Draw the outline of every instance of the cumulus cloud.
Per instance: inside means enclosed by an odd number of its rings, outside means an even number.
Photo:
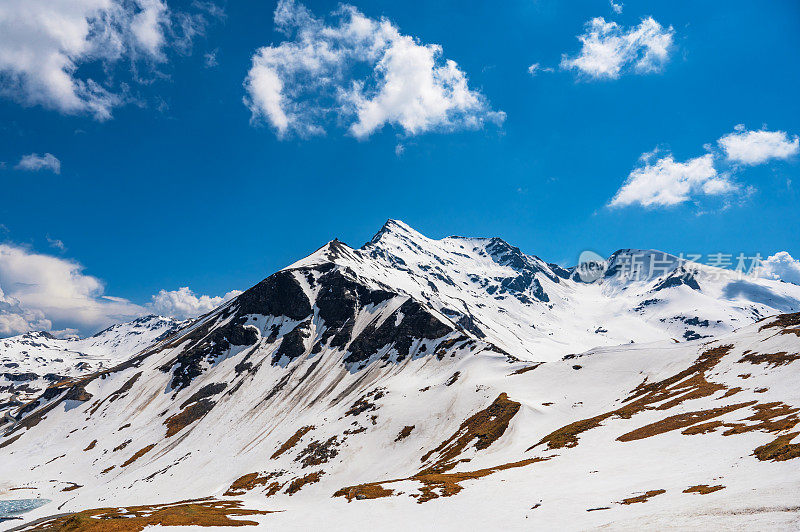
[[[0,244],[0,337],[13,335],[35,330],[44,330],[56,333],[79,332],[85,335],[93,333],[112,324],[127,321],[146,314],[154,313],[184,319],[198,316],[211,310],[241,293],[235,289],[222,296],[198,295],[186,287],[173,291],[162,290],[151,298],[151,302],[146,305],[138,305],[124,298],[105,294],[105,286],[101,280],[84,272],[84,267],[73,260],[35,252],[27,248],[12,244]],[[62,244],[56,240],[55,245]]]
[[[50,330],[53,323],[46,319],[43,312],[39,310],[24,308],[17,299],[6,295],[0,286],[0,337],[9,336],[26,332],[32,330]]]
[[[141,59],[152,63],[165,61],[165,49],[171,41],[182,42],[191,37],[186,32],[203,26],[204,15],[172,12],[163,0],[72,0],[55,2],[51,0],[4,0],[0,5],[0,93],[26,105],[39,105],[69,114],[88,113],[100,121],[110,118],[113,108],[124,102],[123,96],[111,86],[111,75],[96,79],[88,76],[81,67],[87,64],[96,64],[106,67],[98,70],[107,73],[111,64],[125,57],[134,62]]]
[[[563,54],[561,64],[562,69],[573,69],[590,78],[597,79],[615,79],[628,72],[647,73],[660,71],[668,60],[674,37],[674,29],[670,26],[665,28],[651,17],[643,19],[638,26],[626,29],[613,22],[608,22],[602,17],[597,17],[586,23],[586,32],[578,37],[582,44],[581,50],[574,58]]]
[[[787,251],[782,251],[773,255],[762,261],[760,271],[760,275],[765,278],[781,280],[792,283],[800,284],[800,260],[796,260]]]
[[[657,159],[656,153],[644,155],[641,165],[632,171],[625,183],[609,203],[610,207],[620,207],[638,204],[645,207],[666,206],[676,205],[688,201],[693,195],[718,195],[734,191],[738,188],[727,175],[719,174],[714,167],[712,154],[708,154],[683,162],[675,161],[671,154]]]
[[[187,287],[182,287],[177,290],[170,291],[162,290],[157,294],[153,296],[149,308],[158,314],[184,319],[196,317],[214,309],[223,303],[239,295],[242,291],[232,290],[222,296],[197,295]]]
[[[623,10],[623,6],[622,2],[615,3],[613,0],[609,0],[610,6],[613,11],[617,14],[621,14]]]
[[[785,131],[748,131],[742,124],[735,126],[735,131],[722,137],[717,141],[721,151],[709,143],[702,146],[709,153],[682,163],[675,161],[671,155],[658,159],[651,165],[651,161],[659,150],[643,154],[640,159],[643,164],[631,172],[626,181],[607,206],[619,207],[637,204],[648,207],[676,205],[701,196],[716,196],[742,192],[742,199],[755,192],[755,188],[749,185],[743,189],[731,179],[731,174],[741,170],[738,164],[752,166],[765,163],[772,159],[786,159],[800,152],[800,140],[796,134],[791,140]],[[787,180],[787,188],[791,191],[791,180]]]
[[[56,174],[60,174],[61,168],[61,164],[60,160],[50,153],[45,153],[43,156],[36,153],[32,153],[23,156],[15,168],[16,169],[28,171],[35,171],[46,170],[51,171]]]
[[[735,131],[720,138],[718,143],[724,152],[727,159],[731,162],[747,165],[756,165],[764,163],[771,159],[786,159],[800,152],[800,140],[796,134],[791,139],[785,131],[769,131],[765,130],[753,131],[746,130],[742,124],[736,126]]]
[[[33,252],[28,249],[10,244],[0,244],[0,290],[3,294],[2,312],[4,325],[0,327],[0,334],[8,334],[26,329],[75,328],[88,333],[116,322],[131,319],[142,314],[145,309],[124,299],[104,295],[104,284],[95,277],[83,273],[84,268],[75,261]]]
[[[323,134],[330,123],[342,123],[356,138],[365,138],[387,125],[399,127],[407,136],[437,130],[476,129],[488,122],[501,123],[506,115],[491,110],[486,98],[479,92],[469,88],[466,75],[454,61],[444,58],[441,45],[420,43],[415,37],[402,34],[390,20],[369,18],[352,6],[343,5],[330,14],[334,22],[329,24],[313,15],[308,9],[292,0],[279,0],[274,15],[275,26],[289,38],[278,45],[261,47],[252,58],[252,65],[244,83],[246,91],[245,104],[249,107],[254,122],[267,121],[281,137],[291,134],[306,135]]]

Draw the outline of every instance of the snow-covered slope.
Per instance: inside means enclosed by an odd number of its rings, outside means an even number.
[[[331,262],[353,271],[360,278],[386,285],[426,303],[478,338],[484,338],[518,358],[535,361],[551,360],[598,346],[669,339],[686,340],[723,334],[771,314],[800,311],[800,286],[771,280],[740,277],[733,271],[691,263],[662,252],[642,250],[620,250],[607,260],[599,277],[591,282],[581,281],[574,267],[568,270],[524,253],[499,238],[450,237],[439,240],[429,239],[400,221],[389,220],[370,242],[357,250],[335,241],[288,268]]]
[[[12,401],[22,401],[29,399],[49,385],[68,377],[90,374],[120,363],[157,341],[170,335],[190,323],[160,316],[146,316],[129,322],[112,326],[88,338],[78,338],[58,339],[46,332],[33,332],[0,340],[0,417],[6,404]]]
[[[546,529],[711,527],[792,528],[798,524],[797,495],[800,491],[800,392],[796,385],[800,363],[800,314],[782,314],[757,321],[753,311],[768,312],[766,302],[724,297],[726,281],[681,272],[682,264],[655,278],[623,281],[612,273],[619,254],[603,265],[602,276],[593,282],[519,252],[499,240],[452,238],[430,241],[394,221],[358,251],[334,241],[303,260],[271,276],[218,309],[115,367],[56,384],[0,422],[0,497],[43,497],[53,501],[25,516],[31,520],[65,512],[91,511],[42,523],[53,528],[125,516],[130,526],[221,523],[220,515],[235,519],[248,507],[247,519],[268,529]],[[672,340],[687,324],[660,320],[679,312],[690,318],[721,320],[703,329],[720,333],[714,338]],[[794,297],[791,285],[752,282],[786,299]],[[206,497],[212,499],[163,507],[158,505]],[[747,324],[734,332],[735,318]],[[606,316],[600,324],[580,322]],[[649,298],[660,302],[637,307]]]

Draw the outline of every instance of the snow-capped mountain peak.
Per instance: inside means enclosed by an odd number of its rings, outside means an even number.
[[[607,272],[591,282],[580,281],[499,239],[452,237],[432,240],[394,221],[374,239],[356,250],[336,239],[169,336],[156,335],[164,318],[151,317],[113,327],[86,341],[126,358],[120,364],[57,380],[30,397],[0,402],[0,490],[25,489],[53,502],[31,517],[97,508],[88,518],[158,518],[158,507],[140,506],[209,497],[223,505],[239,501],[278,513],[258,514],[259,524],[273,528],[318,528],[334,521],[358,528],[399,515],[429,526],[432,512],[463,529],[464,514],[484,528],[522,528],[544,515],[556,529],[564,528],[566,511],[573,528],[588,529],[614,524],[633,529],[674,522],[678,506],[696,518],[700,493],[741,516],[793,513],[796,473],[800,447],[792,441],[800,424],[796,378],[800,313],[775,316],[756,322],[758,314],[798,302],[800,287],[771,281],[739,280],[726,273],[673,260],[664,271],[637,279]],[[39,333],[15,339],[14,345],[48,344],[57,341]],[[617,269],[626,263],[622,251],[595,263]],[[643,508],[658,508],[667,521],[641,521]],[[55,529],[84,517],[56,515],[49,521]],[[142,349],[122,340],[147,336],[154,341]],[[485,517],[487,504],[503,509]],[[195,517],[203,510],[196,503],[189,510]]]

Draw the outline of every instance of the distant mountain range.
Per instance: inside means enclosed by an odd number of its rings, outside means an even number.
[[[66,527],[65,521],[128,516],[131,526],[222,523],[244,517],[269,529],[356,528],[520,529],[663,528],[687,526],[788,528],[799,519],[796,497],[800,490],[800,387],[800,285],[745,277],[652,250],[621,250],[609,257],[568,269],[548,263],[497,238],[427,238],[401,222],[390,219],[368,244],[356,249],[336,240],[266,279],[205,316],[184,323],[152,315],[81,340],[59,340],[40,332],[0,340],[0,496],[22,493],[53,500],[25,517],[84,512],[43,521],[37,526]]]

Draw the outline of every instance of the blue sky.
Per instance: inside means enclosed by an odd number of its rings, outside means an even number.
[[[0,59],[0,191],[0,241],[29,255],[53,257],[73,265],[70,277],[93,276],[100,284],[88,298],[107,294],[145,307],[159,291],[190,287],[195,293],[216,296],[247,287],[335,237],[357,247],[370,238],[387,218],[399,218],[428,236],[498,236],[549,261],[572,264],[586,248],[607,255],[621,247],[654,248],[674,253],[800,254],[800,175],[795,138],[800,131],[800,5],[796,2],[625,2],[618,14],[609,2],[474,2],[466,10],[463,2],[350,2],[364,18],[378,24],[382,17],[414,44],[442,46],[436,65],[452,60],[475,102],[421,128],[390,120],[358,135],[352,110],[337,110],[334,93],[352,89],[352,80],[367,80],[362,96],[373,96],[384,79],[373,58],[329,65],[341,77],[329,86],[306,74],[288,75],[297,64],[279,64],[285,93],[298,84],[299,124],[325,130],[323,134],[277,129],[244,84],[259,48],[295,41],[294,34],[279,31],[273,19],[276,2],[191,3],[167,0],[157,39],[120,18],[128,43],[117,55],[72,51],[74,81],[96,80],[105,92],[79,96],[96,107],[73,108],[43,84],[32,84],[33,68]],[[651,37],[668,41],[665,54],[645,57],[640,38],[624,51],[618,75],[593,75],[598,71],[569,65],[583,54],[581,41],[596,16],[618,25],[603,36],[628,39],[650,17],[659,26]],[[347,17],[335,2],[306,2],[315,22],[297,22],[303,32],[335,27]],[[42,309],[53,328],[88,330],[113,314],[78,323]],[[24,34],[0,39],[0,53],[26,43],[40,51],[51,45]],[[654,190],[659,179],[689,179],[692,187],[682,192]],[[20,279],[0,273],[0,287],[10,299]],[[13,18],[16,0],[0,10],[0,27]],[[608,205],[636,174],[639,178],[615,207]],[[727,135],[737,142],[728,152],[718,140]],[[763,131],[772,137],[746,136]]]

